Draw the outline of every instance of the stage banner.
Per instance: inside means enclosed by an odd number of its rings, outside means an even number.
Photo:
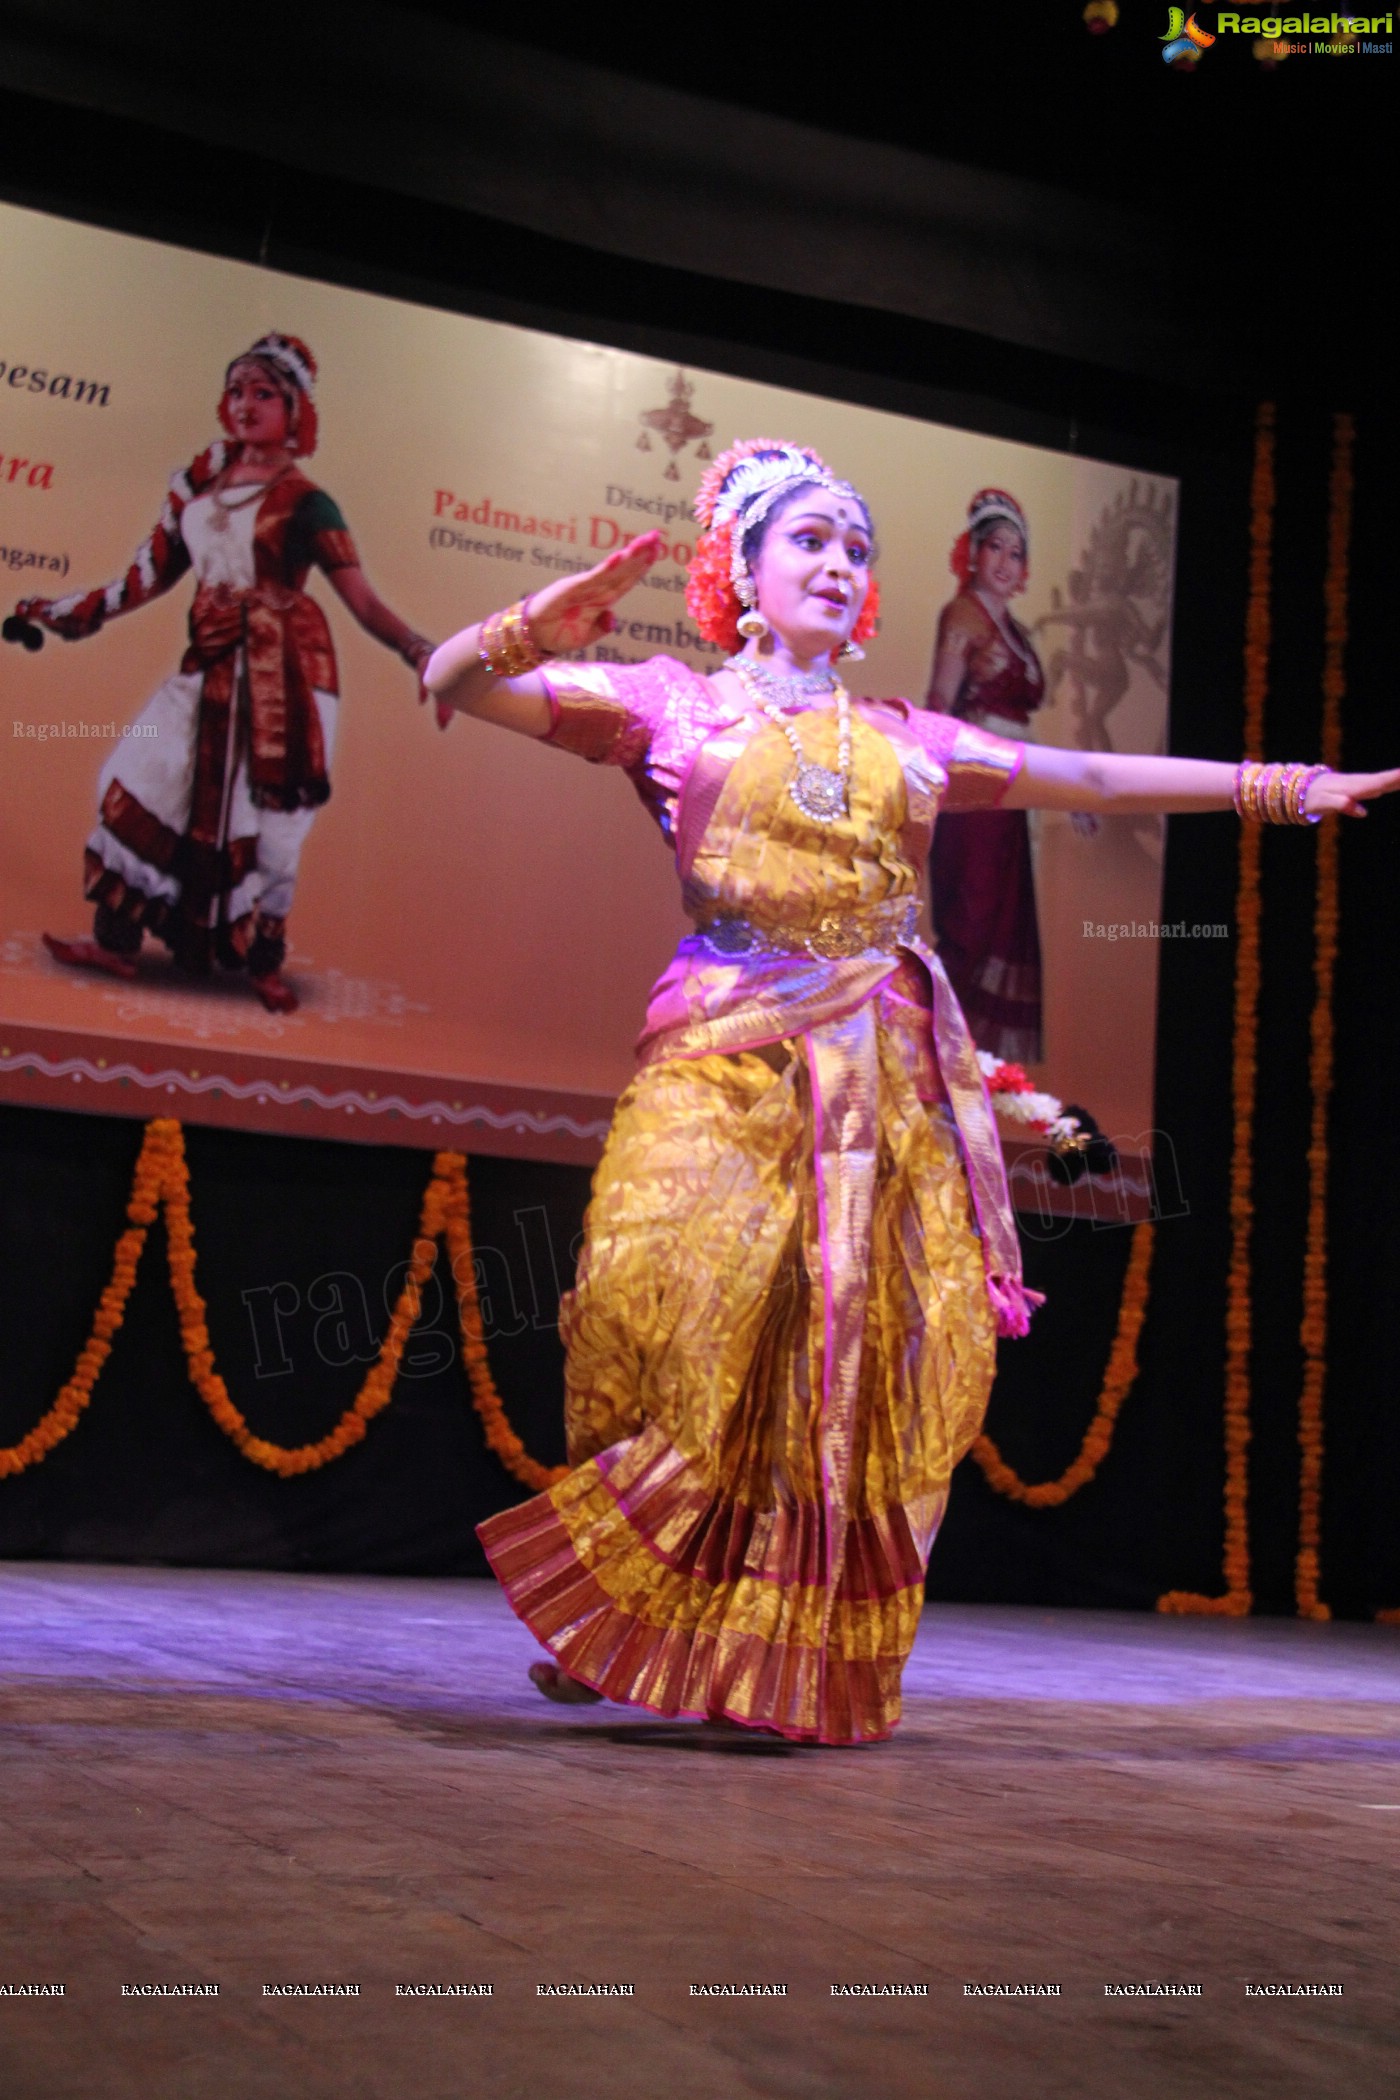
[[[409,668],[336,587],[351,560],[393,619],[434,640],[655,527],[666,555],[627,602],[603,658],[639,660],[661,651],[716,669],[684,606],[691,500],[705,463],[737,436],[767,434],[813,445],[868,495],[877,525],[884,617],[856,690],[924,699],[935,670],[936,637],[960,586],[949,563],[978,490],[1006,491],[1029,523],[1029,578],[984,654],[986,719],[1027,704],[1029,736],[1095,750],[1164,748],[1176,486],[1111,465],[282,274],[0,206],[0,551],[7,615],[30,598],[77,600],[75,639],[22,633],[0,651],[4,894],[0,928],[0,1099],[139,1116],[161,1113],[270,1131],[585,1161],[596,1156],[652,983],[685,928],[665,845],[624,778],[462,717],[440,732]],[[1001,914],[1043,959],[1038,1079],[1131,1143],[1151,1122],[1162,829],[1158,820],[1032,819],[1027,881]],[[229,363],[272,330],[295,340],[314,380],[317,445],[247,518],[248,492],[217,480],[218,410]],[[204,945],[162,940],[179,917],[166,902],[243,883],[284,931],[295,1011],[265,1011],[212,906]],[[161,872],[133,976],[71,966],[44,944],[92,937],[95,904],[129,924],[141,863]],[[210,607],[242,577],[254,533],[275,578],[249,617],[246,679],[222,691]],[[995,902],[999,864],[979,847],[972,879]]]

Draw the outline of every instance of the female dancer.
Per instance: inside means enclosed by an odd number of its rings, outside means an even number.
[[[1042,1058],[1041,961],[1029,830],[1025,811],[1004,806],[953,814],[935,829],[930,868],[932,908],[940,955],[977,1046],[1011,1062],[1030,1063]],[[972,497],[966,528],[955,544],[950,564],[962,587],[941,612],[927,705],[1018,741],[1044,698],[1045,680],[1033,642],[1009,609],[1028,579],[1028,527],[1020,507],[1007,492],[986,488]]]
[[[1030,1309],[991,1113],[967,1029],[941,966],[913,930],[919,877],[939,808],[1219,810],[1302,821],[1400,787],[1400,771],[1368,776],[1037,749],[899,701],[850,701],[833,664],[874,626],[873,535],[867,504],[808,450],[758,440],[731,448],[705,476],[688,604],[703,632],[736,653],[709,679],[664,656],[629,668],[540,663],[609,633],[612,607],[658,556],[655,533],[449,640],[430,659],[425,685],[441,702],[628,772],[675,852],[692,932],[658,983],[595,1184],[577,1285],[564,1304],[570,1473],[557,1487],[487,1521],[480,1533],[514,1608],[554,1655],[530,1674],[553,1699],[608,1698],[831,1744],[875,1740],[892,1729],[951,1471],[978,1429],[992,1377],[996,1333],[1025,1333]]]
[[[190,617],[191,644],[178,670],[153,696],[99,774],[99,820],[86,848],[84,890],[96,911],[91,938],[43,938],[51,954],[64,963],[132,979],[146,928],[165,942],[186,972],[242,967],[268,1011],[290,1013],[299,1001],[281,971],[300,855],[316,811],[328,799],[339,687],[326,616],[303,588],[310,568],[317,565],[363,627],[420,672],[433,646],[391,612],[368,584],[340,510],[294,463],[316,449],[315,360],[299,338],[269,333],[228,367],[218,414],[230,442],[217,441],[173,478],[160,521],[122,579],[84,595],[20,601],[6,634],[34,622],[72,641],[94,635],[109,618],[151,601],[193,567],[198,586]]]

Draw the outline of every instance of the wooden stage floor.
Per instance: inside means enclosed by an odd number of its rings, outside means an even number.
[[[937,1606],[926,1613],[897,1738],[864,1751],[804,1750],[605,1708],[549,1707],[524,1680],[534,1645],[487,1583],[12,1564],[0,1569],[0,2087],[5,2100],[938,2100],[1213,2100],[1389,2097],[1400,2084],[1400,1635],[1386,1629]],[[1106,1996],[1106,1985],[1199,1985],[1200,1996]],[[834,1985],[925,1986],[927,1995],[833,1996]],[[692,1985],[786,1986],[786,1995],[692,1995]],[[484,1996],[397,1995],[397,1987],[491,1985]],[[538,1993],[567,1984],[632,1986],[631,1997]],[[121,1995],[124,1987],[202,1985],[219,1995]],[[264,1994],[291,1985],[358,1986],[358,1996]],[[966,1986],[1043,1986],[1038,1995],[968,1992]],[[1250,1995],[1267,1985],[1313,1986],[1309,1995]],[[63,1997],[13,1994],[62,1983]]]

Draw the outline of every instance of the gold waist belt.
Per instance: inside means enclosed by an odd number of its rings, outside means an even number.
[[[895,956],[901,943],[910,941],[917,932],[917,901],[906,897],[883,903],[826,912],[811,927],[763,927],[743,914],[718,908],[696,912],[697,936],[722,959],[759,958],[807,955],[819,960],[883,959]]]

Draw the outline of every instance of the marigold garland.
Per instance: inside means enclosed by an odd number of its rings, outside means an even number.
[[[1314,998],[1310,1035],[1311,1122],[1308,1154],[1309,1202],[1305,1244],[1301,1336],[1304,1360],[1298,1431],[1301,1456],[1298,1552],[1295,1567],[1295,1599],[1299,1615],[1318,1621],[1330,1618],[1330,1610],[1320,1597],[1320,1526],[1323,1456],[1323,1403],[1326,1375],[1327,1319],[1327,1269],[1328,1117],[1333,1079],[1333,990],[1339,919],[1338,826],[1327,821],[1318,838],[1314,922]],[[1325,630],[1321,758],[1336,770],[1342,765],[1342,709],[1348,629],[1349,559],[1352,508],[1354,423],[1343,413],[1334,418],[1330,483],[1327,569],[1324,586]]]
[[[231,1399],[213,1358],[206,1320],[206,1305],[196,1286],[194,1234],[191,1220],[188,1166],[180,1123],[168,1119],[160,1126],[165,1157],[164,1204],[170,1277],[190,1379],[218,1426],[249,1461],[286,1479],[316,1469],[341,1456],[364,1437],[369,1422],[389,1404],[405,1342],[421,1311],[421,1289],[436,1264],[436,1241],[443,1228],[441,1191],[436,1177],[429,1183],[409,1268],[376,1361],[368,1372],[357,1397],[328,1434],[315,1442],[289,1448],[256,1435]]]
[[[434,1174],[444,1191],[445,1232],[456,1290],[462,1339],[462,1357],[468,1375],[474,1407],[480,1417],[488,1445],[514,1477],[538,1493],[566,1475],[568,1466],[548,1468],[532,1458],[509,1424],[502,1400],[492,1380],[480,1309],[476,1267],[471,1237],[469,1200],[465,1161],[461,1154],[445,1152],[436,1156]]]
[[[329,1434],[313,1443],[288,1448],[256,1435],[232,1400],[215,1363],[206,1322],[207,1306],[198,1290],[188,1167],[181,1124],[163,1117],[147,1124],[127,1206],[128,1225],[117,1241],[111,1279],[100,1300],[88,1342],[54,1404],[25,1439],[0,1451],[0,1477],[19,1473],[42,1460],[73,1429],[87,1405],[122,1320],[149,1229],[164,1206],[170,1275],[190,1379],[214,1420],[247,1460],[286,1479],[314,1470],[341,1456],[364,1437],[369,1422],[389,1404],[405,1344],[421,1310],[421,1292],[436,1264],[438,1239],[446,1239],[452,1263],[462,1336],[462,1350],[474,1407],[481,1419],[487,1443],[514,1477],[536,1491],[560,1477],[568,1468],[546,1468],[531,1458],[511,1429],[490,1372],[478,1299],[464,1157],[453,1153],[438,1154],[425,1193],[411,1261],[380,1350],[355,1400]]]
[[[491,1373],[479,1299],[465,1158],[459,1153],[438,1153],[425,1193],[409,1268],[377,1358],[350,1407],[325,1437],[302,1446],[283,1446],[253,1433],[215,1364],[207,1322],[207,1305],[198,1289],[188,1163],[181,1124],[163,1117],[148,1124],[133,1175],[125,1230],[117,1240],[111,1279],[99,1302],[90,1336],[55,1404],[23,1440],[0,1451],[0,1478],[38,1463],[73,1429],[87,1405],[122,1319],[150,1226],[164,1206],[170,1277],[190,1379],[215,1422],[247,1460],[287,1479],[330,1464],[363,1439],[369,1422],[389,1404],[406,1341],[420,1313],[422,1289],[435,1268],[439,1238],[447,1245],[458,1307],[464,1365],[487,1444],[514,1478],[537,1493],[565,1476],[567,1466],[548,1467],[533,1459],[511,1426]],[[1147,1301],[1154,1227],[1144,1222],[1135,1228],[1116,1332],[1095,1415],[1074,1463],[1055,1481],[1028,1485],[1006,1464],[992,1440],[981,1436],[971,1451],[993,1487],[1034,1507],[1059,1505],[1094,1476],[1110,1446],[1116,1419],[1136,1376],[1138,1343]]]
[[[1095,1414],[1074,1461],[1057,1479],[1028,1485],[1002,1457],[997,1445],[986,1434],[979,1435],[970,1452],[992,1487],[1009,1498],[1035,1508],[1060,1506],[1092,1479],[1109,1450],[1118,1416],[1138,1373],[1138,1344],[1146,1312],[1155,1227],[1148,1220],[1135,1226],[1115,1334]]]
[[[1226,1311],[1224,1595],[1215,1597],[1175,1590],[1158,1598],[1159,1612],[1243,1616],[1251,1610],[1247,1495],[1250,1430],[1252,1311],[1253,1147],[1257,1067],[1261,905],[1260,884],[1262,826],[1246,823],[1240,826],[1232,1070],[1233,1137],[1229,1205],[1231,1240]],[[1251,546],[1244,654],[1244,756],[1261,759],[1271,650],[1272,541],[1275,500],[1275,408],[1264,402],[1257,410],[1251,496]]]
[[[26,1436],[10,1447],[0,1448],[0,1478],[17,1474],[42,1461],[73,1429],[88,1405],[116,1333],[121,1325],[149,1228],[156,1218],[163,1176],[163,1156],[156,1123],[147,1128],[134,1172],[126,1213],[128,1224],[116,1242],[111,1277],[99,1300],[88,1339],[78,1357],[72,1375],[49,1410]]]

